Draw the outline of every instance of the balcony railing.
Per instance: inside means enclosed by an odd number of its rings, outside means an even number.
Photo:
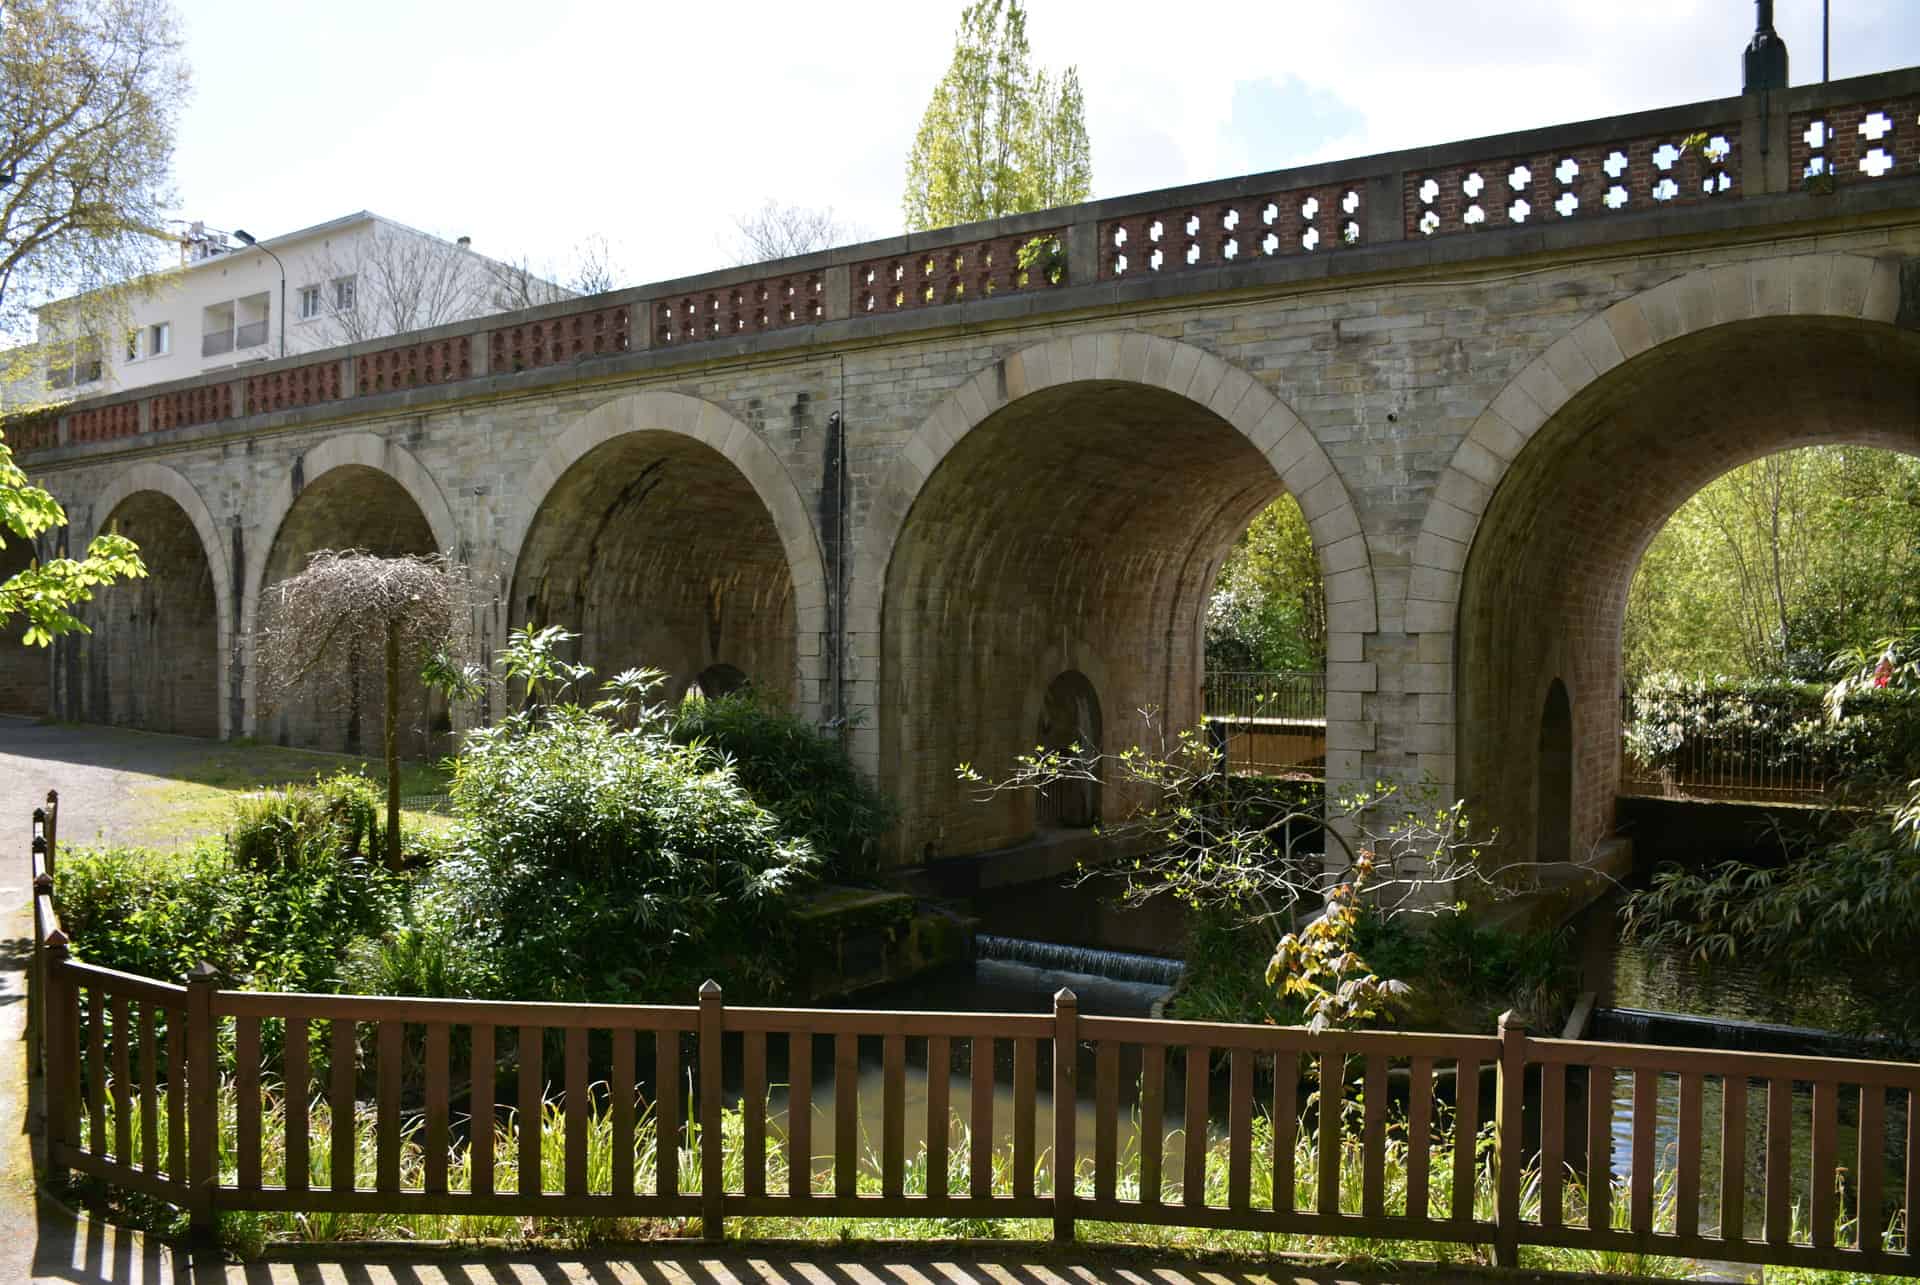
[[[265,345],[268,341],[269,322],[264,320],[242,324],[237,327],[233,347],[238,350]]]
[[[204,334],[202,342],[202,357],[212,357],[233,351],[235,346],[235,336],[232,330]]]

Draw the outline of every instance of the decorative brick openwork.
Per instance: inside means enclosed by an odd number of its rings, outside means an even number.
[[[1705,140],[1684,135],[1657,136],[1501,159],[1489,159],[1426,172],[1408,171],[1402,201],[1408,238],[1451,234],[1693,204],[1712,199],[1740,199],[1738,125],[1720,125],[1700,131]]]
[[[470,336],[452,338],[398,347],[360,356],[355,359],[356,387],[359,396],[451,382],[467,378],[472,372]]]
[[[341,393],[340,361],[333,360],[283,371],[249,377],[246,387],[246,413],[250,415],[300,407],[340,399]]]
[[[1920,172],[1920,95],[1874,103],[1851,104],[1822,111],[1793,113],[1789,119],[1789,179],[1797,187],[1819,184],[1844,185],[1886,177],[1908,176]]]
[[[1048,289],[1067,284],[1069,273],[1065,251],[1066,229],[1055,229],[1032,234],[994,238],[940,249],[862,262],[852,268],[853,315],[898,312],[1013,293]],[[1019,266],[1021,248],[1036,239],[1046,243],[1042,257],[1027,269]]]
[[[139,431],[139,411],[137,402],[124,402],[115,405],[76,411],[68,416],[68,435],[70,443],[95,442],[113,440],[137,435]]]
[[[506,373],[563,363],[589,356],[627,352],[631,345],[631,309],[619,306],[515,325],[490,332],[489,367],[490,373]]]
[[[150,430],[156,432],[174,428],[212,422],[233,417],[231,382],[220,382],[150,398]]]
[[[1106,280],[1189,271],[1359,245],[1362,235],[1362,184],[1355,183],[1318,186],[1229,201],[1193,204],[1100,223],[1100,277]]]
[[[783,276],[659,302],[654,308],[654,342],[663,346],[760,333],[791,326],[817,323],[825,318],[823,275],[818,272]]]
[[[5,437],[7,444],[16,455],[49,448],[58,444],[58,415],[50,411],[15,418],[6,426]]]

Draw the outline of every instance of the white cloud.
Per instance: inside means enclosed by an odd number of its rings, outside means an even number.
[[[224,227],[287,230],[363,206],[448,235],[469,234],[483,251],[552,261],[589,235],[606,235],[638,281],[718,267],[733,216],[769,198],[834,207],[875,236],[897,229],[904,158],[927,96],[946,64],[959,4],[591,3],[420,5],[339,0],[324,11],[226,0],[182,0],[199,94],[184,123],[176,156],[184,214]],[[1622,0],[1537,4],[1348,0],[1340,4],[1284,3],[1224,10],[1122,1],[1029,0],[1031,45],[1044,65],[1078,64],[1087,92],[1097,191],[1113,194],[1217,177],[1255,167],[1336,158],[1734,94],[1752,6],[1727,0]],[[1891,0],[1857,0],[1835,13],[1836,76],[1920,63],[1920,8]],[[1798,82],[1818,77],[1817,3],[1783,0],[1779,17]],[[1233,111],[1264,93],[1331,107],[1319,120],[1275,123],[1269,140],[1259,114]]]

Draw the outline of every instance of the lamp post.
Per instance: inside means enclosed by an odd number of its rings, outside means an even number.
[[[279,356],[286,357],[286,277],[284,265],[275,252],[259,242],[256,238],[244,230],[236,229],[234,234],[237,239],[247,246],[258,249],[268,254],[274,260],[280,271],[280,303]]]

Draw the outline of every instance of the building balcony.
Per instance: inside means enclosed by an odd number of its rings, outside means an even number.
[[[235,333],[231,329],[203,334],[202,345],[202,357],[211,357],[231,352],[235,347]]]
[[[231,346],[236,350],[262,346],[268,342],[269,323],[264,319],[239,325],[234,332],[234,340]]]

